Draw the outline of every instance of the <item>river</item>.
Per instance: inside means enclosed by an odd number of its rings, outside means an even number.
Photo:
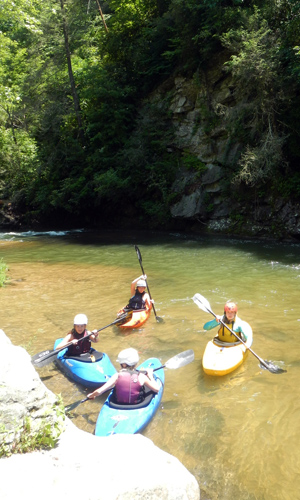
[[[113,321],[117,312],[129,299],[131,281],[142,273],[134,245],[139,246],[151,294],[155,301],[156,313],[164,322],[157,322],[153,313],[142,329],[124,334],[115,326],[102,330],[97,348],[107,353],[117,368],[116,357],[121,348],[133,347],[139,350],[141,361],[149,357],[159,357],[162,363],[181,351],[193,348],[196,359],[190,364],[177,370],[166,370],[166,382],[161,408],[143,433],[162,449],[177,457],[199,481],[202,500],[289,500],[299,498],[300,440],[300,405],[299,401],[300,353],[298,338],[300,327],[299,293],[300,289],[300,248],[298,244],[278,243],[186,235],[133,232],[91,232],[80,230],[69,232],[0,234],[0,256],[8,266],[9,283],[1,289],[1,327],[14,344],[23,346],[32,355],[45,349],[52,349],[56,338],[65,336],[71,328],[75,314],[83,312],[88,316],[90,329],[99,329]],[[256,357],[249,352],[243,365],[225,377],[213,377],[203,374],[201,361],[205,346],[217,331],[205,332],[202,325],[213,317],[197,308],[192,299],[196,292],[207,298],[215,314],[221,314],[226,299],[238,301],[240,317],[251,324],[254,334],[253,351],[259,356],[285,369],[287,373],[275,374],[261,368]],[[39,370],[40,377],[51,391],[62,396],[65,405],[82,399],[88,391],[69,380],[51,363]],[[92,434],[105,395],[76,407],[73,413],[73,422],[80,428]]]

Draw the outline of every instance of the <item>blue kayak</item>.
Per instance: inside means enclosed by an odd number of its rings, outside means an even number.
[[[95,436],[106,436],[116,434],[134,434],[140,432],[146,427],[153,417],[158,409],[163,395],[165,375],[163,369],[154,372],[155,379],[159,381],[161,387],[157,394],[146,388],[145,400],[139,404],[133,405],[120,405],[114,402],[113,397],[114,391],[112,390],[108,396],[98,416],[95,429]],[[158,358],[149,358],[138,367],[138,371],[148,368],[154,369],[163,366]]]
[[[92,348],[89,353],[82,354],[78,356],[66,356],[67,348],[59,352],[55,361],[59,368],[70,378],[76,382],[88,387],[95,389],[99,387],[108,381],[110,377],[116,373],[116,369],[111,362],[109,357],[105,353],[99,352]],[[61,342],[62,338],[55,341],[54,348]]]

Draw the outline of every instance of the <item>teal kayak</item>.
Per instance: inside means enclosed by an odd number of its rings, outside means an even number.
[[[135,405],[120,405],[114,402],[114,391],[112,390],[108,396],[97,418],[95,429],[95,435],[100,436],[107,436],[115,434],[134,434],[142,431],[148,424],[154,416],[158,409],[163,395],[165,377],[163,368],[153,374],[155,378],[160,384],[160,389],[158,393],[155,393],[146,388],[146,393],[144,401]],[[160,360],[156,358],[149,358],[136,369],[141,370],[149,368],[154,370],[162,366]]]
[[[99,352],[92,348],[91,347],[90,352],[76,356],[66,356],[67,348],[59,352],[55,361],[56,365],[72,380],[86,387],[96,389],[108,381],[110,377],[116,373],[116,370],[107,354]],[[54,348],[61,342],[62,338],[55,341]]]

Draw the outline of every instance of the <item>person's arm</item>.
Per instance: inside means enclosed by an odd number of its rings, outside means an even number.
[[[145,295],[143,297],[144,302],[145,302],[147,308],[151,310],[152,309],[152,305],[154,301],[150,299],[149,295],[147,294],[149,293],[145,293]]]
[[[90,393],[86,396],[90,399],[94,399],[98,396],[99,396],[105,392],[113,388],[118,378],[118,373],[116,373],[102,386],[97,389],[91,393]]]
[[[56,347],[56,349],[62,348],[63,347],[67,344],[74,340],[72,333],[69,333]]]
[[[204,324],[203,328],[205,329],[203,330],[210,330],[214,328],[219,325],[219,321],[216,319],[212,319],[214,320],[211,320]]]
[[[132,297],[135,293],[135,286],[138,280],[139,281],[141,279],[147,280],[147,275],[142,275],[140,276],[134,280],[132,281],[131,286],[131,295]]]
[[[140,382],[144,385],[151,389],[153,391],[157,393],[160,389],[160,385],[154,378],[152,369],[147,369],[147,374],[141,373],[139,374]]]
[[[237,327],[236,329],[234,325],[234,331],[240,334],[241,339],[245,342],[248,341],[252,340],[253,334],[251,326],[245,321],[244,321],[239,318],[236,319]]]
[[[99,338],[99,334],[97,330],[96,329],[92,331],[92,333],[89,338],[90,338],[92,342],[98,342]]]

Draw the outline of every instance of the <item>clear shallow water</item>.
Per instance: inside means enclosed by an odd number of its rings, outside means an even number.
[[[298,339],[300,324],[299,298],[300,278],[300,245],[205,238],[175,234],[164,235],[139,233],[87,233],[79,231],[67,234],[59,233],[0,234],[0,255],[9,267],[10,283],[1,289],[1,327],[15,344],[24,346],[31,355],[53,346],[55,339],[65,335],[72,326],[73,316],[79,312],[87,313],[90,328],[101,328],[114,320],[118,309],[126,303],[130,295],[130,282],[142,273],[133,245],[139,245],[158,315],[164,319],[164,323],[157,323],[153,314],[143,328],[125,335],[115,326],[102,331],[98,348],[108,354],[114,363],[119,351],[128,346],[138,348],[142,360],[155,355],[164,362],[177,353],[189,349],[195,350],[195,362],[178,370],[167,370],[162,407],[144,432],[159,447],[177,457],[196,477],[200,484],[202,499],[267,500],[299,498],[299,426],[300,406],[299,399],[300,351]],[[208,300],[214,313],[221,314],[225,300],[238,300],[240,316],[251,324],[254,334],[253,350],[261,357],[287,369],[287,373],[276,375],[261,369],[256,358],[250,353],[242,366],[232,374],[219,378],[209,377],[202,372],[201,360],[206,344],[215,332],[204,332],[203,325],[211,316],[198,309],[191,299],[198,291]],[[49,389],[62,396],[66,405],[83,398],[87,391],[68,380],[52,364],[39,370],[40,376]],[[94,401],[81,404],[73,413],[73,421],[79,427],[92,434],[100,407],[105,399],[104,395]]]

